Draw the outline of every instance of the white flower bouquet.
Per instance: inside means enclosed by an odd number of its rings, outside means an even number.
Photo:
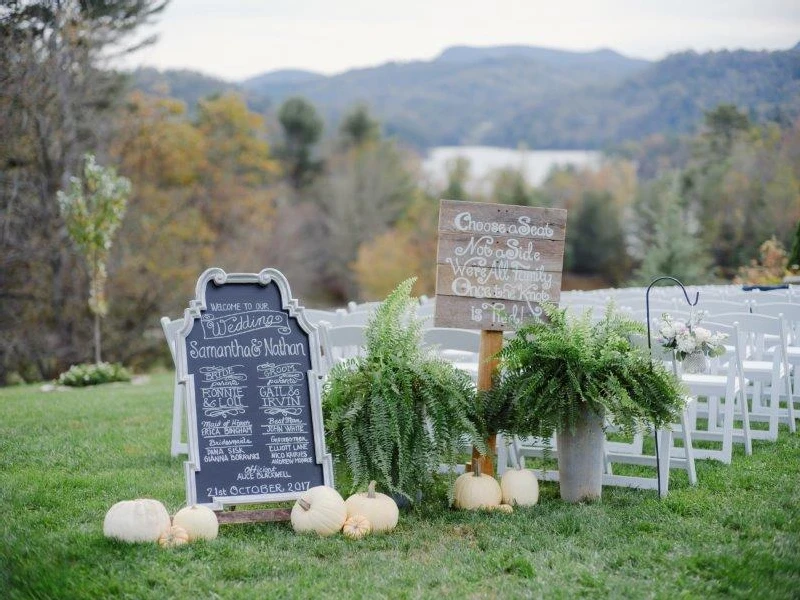
[[[725,349],[723,341],[728,338],[727,334],[713,333],[709,330],[698,325],[705,314],[703,310],[691,315],[689,321],[675,320],[667,313],[663,313],[658,332],[658,341],[663,347],[675,350],[677,359],[682,361],[686,356],[696,353],[701,353],[711,358],[725,354]]]

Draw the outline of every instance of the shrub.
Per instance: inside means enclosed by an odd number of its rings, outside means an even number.
[[[78,387],[88,386],[121,381],[126,382],[131,380],[131,375],[129,371],[119,363],[113,363],[102,362],[100,363],[89,363],[77,365],[72,365],[69,370],[61,374],[57,380],[58,384],[67,386]]]

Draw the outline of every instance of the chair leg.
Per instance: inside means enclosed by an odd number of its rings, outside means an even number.
[[[683,431],[683,436],[684,452],[686,463],[686,469],[690,485],[697,485],[697,478],[695,466],[694,453],[692,442],[691,429],[689,426],[689,419],[688,410],[686,407],[681,415],[681,424]]]
[[[778,425],[779,421],[780,397],[781,386],[773,382],[770,388],[769,425],[769,430],[768,439],[771,441],[776,441],[778,437]]]
[[[787,411],[790,431],[795,434],[797,430],[796,428],[794,404],[794,399],[791,378],[788,372],[783,381],[786,388],[787,402]]]
[[[732,453],[734,426],[735,402],[735,395],[729,393],[726,394],[723,409],[722,445],[721,452],[721,461],[729,465],[732,460]]]
[[[672,444],[672,431],[666,428],[659,431],[659,444],[661,448],[659,464],[659,470],[658,475],[660,491],[660,497],[666,497],[668,493],[670,462],[671,464],[670,451]]]
[[[739,391],[738,397],[742,415],[742,430],[746,456],[752,455],[752,443],[749,416],[749,410],[746,393],[743,385]],[[736,402],[734,398],[734,403]]]

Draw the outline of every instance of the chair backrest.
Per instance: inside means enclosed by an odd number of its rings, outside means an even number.
[[[345,325],[333,326],[322,320],[319,324],[319,328],[322,351],[327,370],[331,369],[334,365],[346,359],[364,355],[366,343],[366,327],[362,325]]]
[[[481,335],[478,330],[438,327],[431,327],[422,330],[423,343],[428,346],[436,346],[440,352],[447,350],[479,354]]]
[[[766,352],[770,347],[779,350],[775,354],[775,358],[785,359],[787,352],[787,338],[785,325],[782,317],[774,317],[762,314],[744,313],[715,314],[713,321],[717,323],[738,323],[738,329],[745,337],[744,360],[764,360]]]
[[[707,312],[706,320],[714,318],[716,314],[739,313],[746,313],[750,312],[750,302],[747,300],[739,300],[735,301],[715,299],[704,299],[701,293],[696,309]]]
[[[745,346],[746,336],[744,332],[740,330],[737,320],[729,323],[723,322],[706,322],[701,325],[714,333],[719,333],[727,336],[723,343],[727,350],[726,354],[716,358],[712,362],[713,370],[720,373],[727,369],[728,375],[734,375],[741,378],[740,381],[744,381],[743,361],[745,357]]]
[[[473,380],[477,382],[479,368],[481,333],[477,330],[452,328],[431,327],[422,330],[422,346],[433,348],[437,356],[452,363],[456,367],[467,372]]]
[[[185,323],[183,318],[172,320],[168,317],[162,317],[160,321],[163,330],[169,347],[174,364],[176,361],[176,348],[178,333]]]
[[[432,318],[435,312],[435,308],[436,306],[435,302],[429,301],[428,303],[422,304],[416,308],[416,313],[418,317],[426,319],[426,323],[430,324],[432,327],[433,320]]]
[[[757,302],[753,302],[753,314],[761,314],[776,317],[782,315],[787,327],[788,345],[800,345],[800,303],[778,302],[771,302],[767,303]]]
[[[304,308],[303,312],[310,323],[316,325],[321,321],[325,321],[333,325],[337,325],[346,311],[343,309],[330,310],[312,309]]]
[[[365,311],[350,312],[346,312],[340,315],[336,323],[331,325],[340,326],[365,326],[374,312],[369,310],[363,310]]]
[[[354,301],[349,301],[347,307],[347,309],[350,313],[366,311],[374,311],[382,302],[377,301],[358,303]]]

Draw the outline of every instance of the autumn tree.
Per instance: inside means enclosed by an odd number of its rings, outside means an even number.
[[[233,270],[241,270],[245,261],[257,270],[268,242],[274,215],[275,190],[273,185],[279,178],[279,165],[272,155],[266,139],[264,117],[250,111],[242,98],[232,93],[199,102],[196,127],[203,140],[205,167],[201,173],[202,195],[202,207],[209,225],[217,237],[217,259],[220,265],[229,264]]]
[[[383,140],[362,148],[355,148],[329,159],[327,172],[314,188],[314,198],[319,210],[319,219],[324,227],[325,237],[314,242],[320,256],[325,258],[321,267],[321,280],[335,299],[348,300],[356,296],[358,289],[351,267],[362,244],[387,231],[396,223],[414,198],[415,185],[404,156],[391,140]]]
[[[128,365],[143,368],[164,355],[165,345],[158,326],[159,318],[166,315],[175,318],[182,314],[199,273],[212,264],[217,237],[210,226],[203,209],[203,174],[207,171],[206,139],[189,118],[184,103],[168,98],[151,98],[139,93],[133,93],[116,119],[114,142],[109,152],[122,173],[133,182],[133,190],[128,205],[128,215],[119,231],[111,261],[109,292],[111,304],[104,332],[104,347]],[[142,335],[143,330],[155,330],[157,335]]]
[[[359,248],[353,268],[361,299],[382,299],[401,282],[410,277],[416,277],[413,293],[418,296],[424,294],[432,296],[435,290],[439,200],[417,193],[403,215],[393,227],[373,238],[364,242]]]

